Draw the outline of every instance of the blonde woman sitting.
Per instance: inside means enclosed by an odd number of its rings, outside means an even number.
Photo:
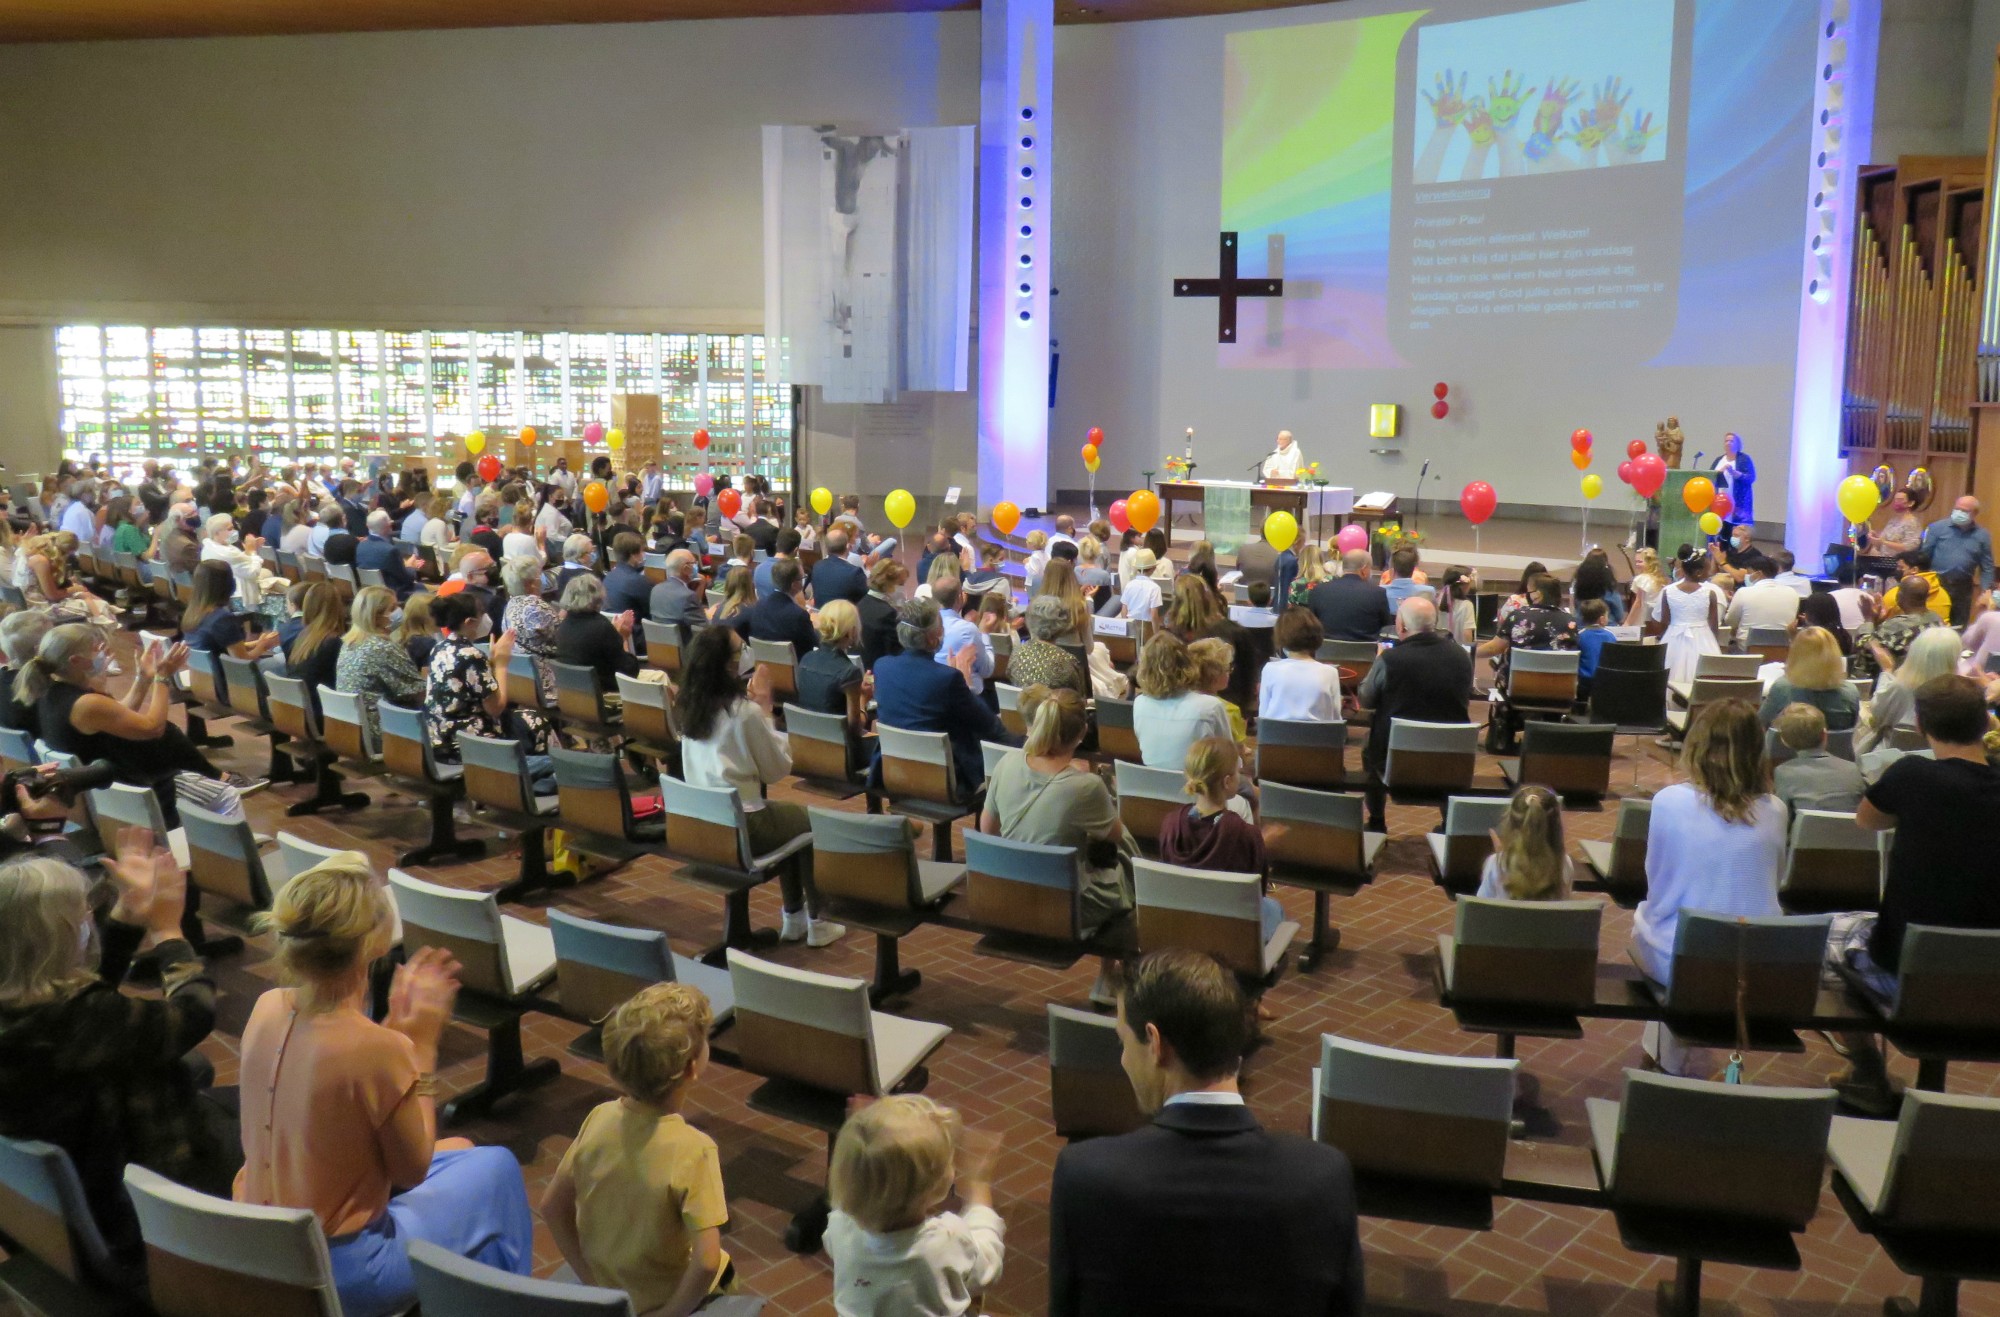
[[[29,538],[16,552],[13,585],[22,591],[28,607],[47,609],[53,622],[83,622],[106,629],[116,629],[120,625],[114,609],[72,578],[71,557],[79,544],[76,535],[61,531]]]

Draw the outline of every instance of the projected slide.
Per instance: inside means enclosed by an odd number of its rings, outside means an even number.
[[[1768,219],[1799,207],[1813,92],[1814,0],[1466,0],[1443,10],[1411,10],[1230,33],[1225,43],[1222,226],[1241,231],[1245,275],[1282,271],[1287,297],[1247,312],[1237,345],[1218,350],[1225,367],[1346,369],[1474,361],[1526,369],[1789,363],[1796,333],[1800,256],[1796,238]]]

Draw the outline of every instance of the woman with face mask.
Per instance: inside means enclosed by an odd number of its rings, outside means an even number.
[[[185,875],[145,828],[121,829],[114,857],[103,866],[117,897],[106,913],[93,917],[87,876],[66,864],[46,857],[22,858],[0,866],[0,1127],[12,1138],[47,1141],[65,1150],[75,1167],[87,1203],[116,1263],[137,1280],[144,1254],[137,1223],[122,1184],[127,1163],[142,1165],[191,1187],[225,1198],[242,1159],[235,1116],[201,1090],[213,1067],[194,1050],[215,1022],[215,987],[180,930],[188,891]],[[127,969],[142,948],[159,964],[166,989],[162,998],[144,1000],[118,991]]]
[[[268,570],[257,552],[264,541],[254,536],[242,538],[233,517],[217,512],[204,523],[204,541],[201,547],[200,561],[221,561],[229,567],[235,579],[235,591],[247,609],[256,610],[263,606],[266,591],[283,592],[283,578]]]
[[[442,637],[431,658],[427,676],[423,711],[436,762],[450,764],[462,762],[458,738],[461,732],[490,737],[513,736],[522,742],[531,776],[553,783],[553,764],[548,755],[550,726],[538,711],[522,708],[510,709],[506,685],[495,675],[506,670],[517,639],[510,630],[493,639],[490,658],[476,647],[492,626],[479,597],[470,591],[459,591],[441,598],[433,608]]]

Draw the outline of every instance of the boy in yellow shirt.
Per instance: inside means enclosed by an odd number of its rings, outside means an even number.
[[[627,1291],[639,1317],[685,1317],[733,1281],[734,1269],[721,1246],[720,1230],[728,1215],[715,1141],[685,1123],[680,1110],[707,1063],[712,1010],[701,992],[684,984],[664,983],[646,988],[611,1014],[603,1029],[603,1048],[610,1074],[624,1096],[596,1107],[587,1117],[545,1192],[540,1211],[562,1254],[584,1283]]]

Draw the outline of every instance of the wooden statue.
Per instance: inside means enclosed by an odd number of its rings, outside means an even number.
[[[1677,418],[1671,415],[1656,434],[1656,448],[1663,460],[1670,469],[1677,469],[1682,465],[1685,437]]]

